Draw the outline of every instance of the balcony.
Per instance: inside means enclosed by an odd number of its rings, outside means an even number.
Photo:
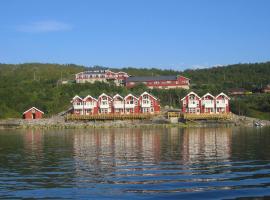
[[[124,103],[115,103],[113,104],[114,108],[119,109],[124,109]]]
[[[97,104],[88,104],[84,105],[84,108],[87,109],[92,109],[97,106],[95,105]]]
[[[75,105],[77,104],[73,105],[73,108],[76,109],[83,109],[85,107],[82,105]]]
[[[151,103],[149,102],[147,103],[142,103],[141,106],[142,107],[148,108],[151,107]]]
[[[197,108],[197,105],[200,103],[197,101],[191,101],[188,103],[188,107],[191,108]]]
[[[217,101],[216,106],[217,107],[222,108],[226,107],[226,103],[224,102],[220,102],[218,103]]]
[[[130,108],[134,108],[135,106],[135,104],[125,104],[125,108],[128,108],[126,109]]]
[[[201,103],[203,104],[205,108],[214,108],[214,102],[211,100],[206,100]]]
[[[108,109],[109,107],[109,102],[108,101],[104,101],[100,103],[99,107],[102,109]]]

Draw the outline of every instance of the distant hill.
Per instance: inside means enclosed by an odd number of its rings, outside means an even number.
[[[44,111],[48,116],[62,111],[66,109],[70,106],[70,101],[73,96],[77,94],[83,96],[89,94],[96,96],[103,92],[113,95],[117,93],[124,95],[130,92],[137,94],[145,90],[150,91],[161,100],[162,105],[171,105],[175,107],[179,107],[179,98],[184,96],[188,91],[179,89],[163,90],[148,90],[142,84],[130,90],[123,87],[117,87],[111,84],[108,88],[108,83],[80,84],[71,84],[61,85],[59,80],[73,80],[76,73],[86,70],[105,68],[101,66],[88,67],[72,64],[63,65],[57,64],[33,63],[26,63],[17,65],[9,64],[0,64],[0,118],[15,117],[21,117],[21,113],[29,107],[34,106],[38,107]],[[221,91],[227,92],[230,88],[240,87],[250,90],[263,86],[270,83],[270,62],[264,63],[230,65],[229,66],[179,71],[173,70],[162,70],[155,68],[133,68],[131,67],[119,69],[111,69],[117,71],[124,71],[133,76],[152,76],[181,74],[191,79],[192,87],[191,89],[201,95],[207,92],[211,92],[215,95]],[[259,116],[262,114],[263,118],[268,118],[268,103],[270,108],[270,100],[269,95],[263,95],[259,98],[263,101],[264,109],[257,105],[256,100],[250,99],[251,105],[247,102],[242,105],[246,105],[242,113],[253,116]],[[233,111],[238,112],[235,101],[232,101],[232,105]],[[247,97],[241,101],[247,101]]]

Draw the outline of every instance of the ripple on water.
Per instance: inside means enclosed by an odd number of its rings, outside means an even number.
[[[11,198],[67,199],[165,199],[192,199],[256,197],[270,196],[270,136],[267,129],[259,134],[245,134],[240,130],[235,130],[231,128],[217,128],[212,129],[155,129],[151,130],[135,129],[121,129],[93,130],[86,133],[78,131],[38,132],[21,133],[16,131],[12,133],[0,133],[0,198],[4,199]],[[257,142],[263,138],[264,143],[258,146]]]

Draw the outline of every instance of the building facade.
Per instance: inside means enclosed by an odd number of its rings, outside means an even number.
[[[133,113],[140,113],[140,108],[139,99],[133,95],[132,94],[128,94],[124,99],[125,104],[124,108],[125,106],[125,112],[126,114]]]
[[[112,113],[112,97],[111,97],[108,95],[104,93],[102,94],[98,97],[98,103],[99,113],[104,114],[108,113]]]
[[[35,119],[41,119],[43,116],[44,112],[40,110],[35,107],[33,107],[27,110],[23,113],[23,119],[32,119],[30,120]]]
[[[76,83],[85,83],[89,82],[90,83],[94,83],[95,81],[106,82],[112,81],[117,85],[122,85],[124,84],[124,80],[129,76],[127,73],[123,72],[113,72],[109,70],[94,70],[90,71],[86,71],[78,73],[75,75],[75,79]]]
[[[98,100],[93,97],[89,95],[87,96],[83,99],[83,106],[84,114],[87,115],[98,114]]]
[[[196,93],[192,92],[191,92],[185,96],[185,97],[181,99],[182,105],[182,112],[185,113],[195,113],[197,114],[201,113],[201,99]]]
[[[73,107],[72,114],[79,115],[86,115],[109,114],[111,113],[116,114],[132,114],[147,113],[152,114],[160,112],[160,105],[158,99],[152,95],[146,92],[137,97],[131,94],[124,97],[118,94],[112,97],[104,93],[100,95],[97,99],[89,95],[83,99],[77,95],[73,98],[71,102]]]
[[[148,88],[152,89],[154,88],[165,89],[178,88],[189,89],[190,85],[190,79],[186,78],[187,77],[174,75],[172,76],[151,76],[133,77],[129,77],[125,80],[125,84],[127,88],[131,88],[138,84],[145,84]]]
[[[200,97],[195,93],[194,92],[190,92],[190,93],[180,100],[182,104],[182,112],[185,113],[199,114],[204,113],[212,114],[217,113],[215,114],[229,113],[230,111],[230,105],[229,103],[230,99],[226,94],[222,93],[221,93],[216,96],[214,96],[209,93],[205,94],[204,96]]]
[[[152,95],[146,92],[144,92],[144,93],[140,95],[139,100],[141,109],[141,113],[152,113],[159,112],[160,110],[160,105],[158,100]]]
[[[215,113],[215,97],[209,93],[205,94],[201,99],[201,112],[204,113]]]

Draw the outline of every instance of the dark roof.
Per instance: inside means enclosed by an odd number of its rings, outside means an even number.
[[[229,89],[229,92],[246,92],[247,90],[243,88],[233,88]]]
[[[175,75],[171,75],[173,76],[149,76],[133,77],[128,77],[126,80],[126,82],[140,82],[155,81],[159,81],[163,80],[166,81],[177,80],[177,76]]]

